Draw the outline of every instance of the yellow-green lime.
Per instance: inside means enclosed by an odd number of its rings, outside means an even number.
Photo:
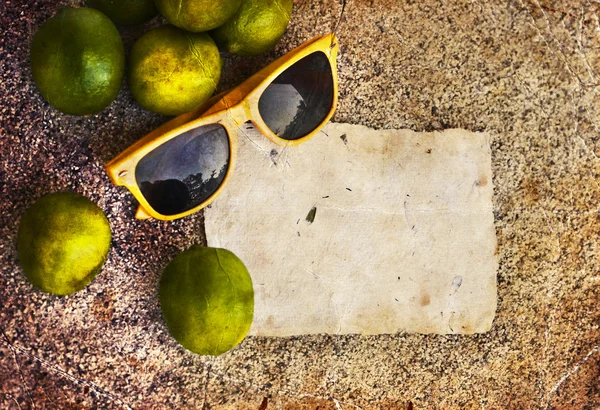
[[[236,255],[225,249],[204,247],[195,245],[175,257],[167,266],[161,276],[159,288],[160,303],[164,319],[171,334],[186,349],[201,355],[219,355],[233,348],[243,340],[251,326],[254,310],[254,292],[251,278],[244,264]]]
[[[58,295],[67,295],[82,289],[92,281],[105,262],[111,242],[111,232],[109,222],[100,208],[94,203],[83,196],[70,192],[60,192],[43,196],[27,209],[19,224],[17,247],[19,260],[25,275],[31,283],[41,290]]]
[[[109,18],[98,10],[87,8],[75,8],[65,7],[44,23],[35,34],[31,48],[31,64],[34,81],[43,97],[53,106],[64,113],[78,115],[94,114],[102,110],[115,99],[119,91],[124,74],[125,58],[123,43],[117,29]]]
[[[213,29],[225,23],[238,9],[242,3],[242,0],[154,0],[159,11],[169,23],[191,32],[201,32]]]
[[[284,34],[287,28],[292,11],[292,0],[245,0],[233,17],[224,24],[211,32],[211,35],[219,47],[233,54],[241,56],[248,56],[260,54],[271,50]]]
[[[133,25],[143,23],[158,15],[158,11],[155,6],[154,0],[87,0],[86,5],[99,10],[108,16],[114,23],[121,25]]]
[[[221,75],[222,61],[217,47],[207,33],[191,33],[170,25],[165,25],[149,31],[136,41],[131,52],[129,72],[129,86],[135,100],[144,108],[163,115],[176,115],[188,112],[207,100],[215,91]]]

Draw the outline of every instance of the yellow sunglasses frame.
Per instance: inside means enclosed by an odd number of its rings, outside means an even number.
[[[294,146],[306,141],[316,134],[327,123],[334,113],[337,103],[338,84],[336,58],[338,50],[338,43],[335,35],[331,33],[313,39],[294,49],[270,64],[236,87],[213,97],[192,111],[178,116],[149,133],[106,164],[106,171],[112,183],[118,186],[125,186],[139,202],[136,219],[145,219],[172,220],[184,217],[196,212],[210,204],[219,196],[235,168],[237,154],[239,126],[250,120],[259,131],[276,144],[284,146]],[[224,178],[218,189],[202,203],[184,212],[173,215],[163,215],[155,211],[145,198],[136,182],[135,169],[140,160],[151,151],[180,134],[207,124],[220,124],[225,128],[229,142],[229,165]],[[333,103],[331,109],[321,124],[310,133],[296,140],[286,140],[279,137],[269,129],[259,113],[258,102],[263,92],[277,76],[302,58],[317,51],[323,52],[329,60],[333,76]]]

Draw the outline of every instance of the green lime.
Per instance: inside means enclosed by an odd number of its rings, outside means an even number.
[[[159,11],[169,23],[191,32],[201,32],[213,29],[225,23],[238,9],[242,3],[243,0],[154,0]]]
[[[83,196],[70,192],[60,192],[47,195],[39,199],[27,209],[19,224],[17,247],[19,260],[25,275],[32,284],[44,291],[58,295],[67,295],[82,289],[91,282],[103,266],[109,250],[111,239],[110,225],[102,210],[94,203]]]
[[[190,351],[203,355],[219,355],[233,348],[243,340],[250,328],[252,322],[254,309],[254,292],[250,275],[241,260],[231,252],[224,249],[203,247],[195,245],[175,257],[167,266],[161,276],[159,288],[160,303],[164,319],[171,334],[178,342]]]
[[[224,24],[210,33],[219,47],[233,54],[241,56],[248,56],[260,54],[268,51],[274,47],[284,34],[289,22],[292,11],[292,0],[245,0],[233,17]]]
[[[102,13],[94,9],[86,8],[73,8],[65,7],[44,23],[35,34],[31,48],[31,64],[34,81],[43,97],[58,110],[68,114],[81,115],[94,114],[101,111],[115,99],[119,91],[124,74],[125,57],[123,44],[120,35],[111,20]]]
[[[207,33],[190,33],[169,25],[165,25],[149,31],[136,41],[131,51],[129,77],[129,86],[136,101],[144,108],[163,115],[176,115],[189,112],[209,98],[214,92],[220,79],[222,63],[218,49]]]
[[[133,25],[143,23],[155,17],[158,13],[153,0],[87,0],[86,5],[99,10],[108,16],[114,23],[121,25]]]

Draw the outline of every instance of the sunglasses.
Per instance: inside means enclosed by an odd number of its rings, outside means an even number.
[[[148,134],[106,164],[106,170],[113,184],[127,187],[139,202],[136,219],[172,220],[189,215],[207,206],[217,198],[230,177],[235,166],[239,126],[250,120],[262,134],[275,143],[284,146],[293,146],[306,141],[318,132],[333,115],[337,102],[337,80],[336,59],[338,44],[334,33],[312,39],[273,62],[237,87],[213,97],[191,112],[178,116]]]

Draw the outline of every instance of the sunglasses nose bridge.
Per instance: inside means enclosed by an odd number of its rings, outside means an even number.
[[[219,122],[227,122],[231,123],[237,127],[251,119],[251,111],[250,104],[246,98],[245,99],[246,93],[242,90],[232,90],[234,91],[225,96],[216,104],[213,107],[203,114],[203,116],[208,117],[212,116],[223,117]]]
[[[233,106],[226,109],[227,116],[230,120],[234,122],[235,126],[239,127],[240,126],[252,118],[252,114],[251,105],[247,100],[242,100],[237,104]]]

